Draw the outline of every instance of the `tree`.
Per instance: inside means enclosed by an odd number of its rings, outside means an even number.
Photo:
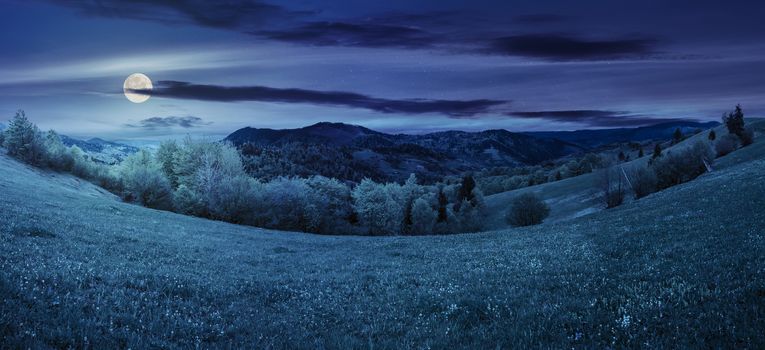
[[[716,134],[714,130],[710,130],[709,135],[708,133],[708,138],[710,141],[714,141],[716,138]]]
[[[736,135],[740,137],[744,131],[745,127],[744,114],[740,104],[736,106],[734,111],[723,115],[723,121],[727,128],[729,133]]]
[[[535,195],[531,193],[524,193],[515,198],[507,215],[507,220],[511,225],[518,226],[528,226],[542,223],[545,218],[549,216],[550,210],[549,206]]]
[[[676,128],[673,134],[673,143],[676,144],[682,141],[683,139],[683,135],[681,130],[679,129],[681,128]]]
[[[640,146],[639,151],[638,157],[640,158],[644,157],[644,150],[642,146]]]
[[[707,171],[707,165],[711,164],[714,158],[714,153],[708,143],[699,141],[690,147],[674,152],[668,153],[667,156],[654,163],[653,168],[656,174],[657,180],[657,189],[663,189],[692,180]]]
[[[618,155],[618,159],[622,162],[624,162],[626,160],[626,156],[623,151],[620,151]]]
[[[43,147],[47,166],[53,169],[61,171],[71,171],[74,164],[74,159],[69,149],[64,146],[58,134],[55,131],[51,130],[46,133],[44,141],[44,147]]]
[[[437,212],[432,207],[431,203],[434,198],[433,193],[417,198],[414,202],[412,208],[412,221],[411,232],[415,234],[426,234],[433,233],[437,218]]]
[[[128,157],[122,164],[120,170],[120,178],[123,184],[124,190],[123,197],[129,201],[134,201],[151,208],[160,209],[170,209],[172,206],[172,193],[169,182],[162,171],[160,165],[156,162],[148,151],[144,149]]]
[[[616,166],[611,166],[601,171],[599,178],[603,200],[606,205],[606,208],[613,208],[622,204],[625,193],[623,177],[620,168]]]
[[[413,223],[412,214],[413,204],[415,199],[422,195],[423,191],[421,186],[417,184],[417,180],[416,176],[413,172],[406,181],[401,190],[403,196],[404,210],[404,216],[403,229],[405,233],[410,233],[410,230]]]
[[[471,201],[474,196],[473,191],[476,187],[476,183],[472,175],[467,175],[463,176],[460,186],[458,190],[458,194],[456,199],[459,204],[464,200]]]
[[[721,137],[715,144],[715,149],[717,157],[721,157],[726,155],[734,151],[738,148],[739,144],[739,139],[734,135],[730,134],[726,134]]]
[[[311,187],[317,196],[315,205],[319,214],[319,221],[316,232],[329,234],[348,233],[352,231],[350,225],[350,219],[353,213],[352,201],[350,188],[346,185],[338,180],[321,176],[313,176],[306,180],[309,187]]]
[[[400,233],[403,220],[403,203],[399,201],[399,194],[394,192],[399,186],[392,184],[384,185],[376,183],[368,179],[364,179],[361,183],[354,188],[352,192],[352,196],[354,201],[354,209],[358,216],[360,222],[370,235],[392,235]]]
[[[4,133],[4,140],[3,144],[6,149],[7,154],[26,163],[34,165],[41,165],[43,161],[43,147],[39,129],[26,118],[24,110],[19,110],[11,120]]]
[[[656,143],[654,149],[652,156],[652,159],[656,159],[662,156],[662,148],[660,143]]]
[[[643,166],[639,166],[638,168],[632,171],[630,184],[631,183],[633,192],[636,199],[644,197],[656,191],[657,183],[657,178],[653,168]]]
[[[178,177],[174,170],[174,159],[180,148],[178,144],[175,140],[162,141],[156,153],[157,162],[159,162],[163,171],[170,182],[172,187],[175,188],[178,186]]]
[[[443,187],[439,187],[438,198],[438,210],[437,221],[438,223],[447,222],[448,218],[447,212],[448,198],[444,192]]]

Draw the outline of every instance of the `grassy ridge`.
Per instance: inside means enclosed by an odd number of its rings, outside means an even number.
[[[551,213],[547,221],[551,222],[569,219],[589,214],[604,209],[605,205],[599,196],[598,177],[597,172],[562,180],[495,194],[486,197],[486,203],[490,214],[486,221],[489,229],[504,229],[510,226],[506,221],[506,214],[512,202],[518,195],[529,192],[534,193],[548,203],[551,208]],[[765,158],[765,137],[755,138],[755,143],[747,147],[715,160],[714,168],[721,169],[748,161]],[[708,142],[708,131],[704,131],[664,150],[664,153],[685,148],[699,141]],[[628,172],[632,167],[644,166],[652,156],[651,149],[647,151],[646,156],[623,163],[622,165]],[[747,126],[761,135],[765,135],[765,119],[748,119]],[[716,132],[718,139],[728,133],[724,124],[712,129]],[[633,197],[628,195],[628,201]]]
[[[130,348],[159,347],[390,348],[601,347],[765,346],[765,231],[765,160],[759,160],[732,166],[619,208],[568,221],[528,228],[468,235],[408,237],[335,237],[268,231],[183,216],[118,202],[92,188],[68,190],[69,178],[57,180],[0,156],[0,344],[11,347],[61,347]]]

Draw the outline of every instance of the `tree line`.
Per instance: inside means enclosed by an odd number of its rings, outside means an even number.
[[[484,197],[472,176],[466,175],[459,182],[421,185],[413,173],[404,183],[379,183],[366,178],[353,187],[338,180],[318,175],[306,177],[277,177],[266,180],[257,179],[247,173],[240,150],[227,143],[195,140],[188,137],[180,142],[174,140],[162,142],[155,153],[144,149],[128,157],[117,167],[96,163],[76,146],[65,147],[54,130],[43,134],[20,110],[2,134],[1,142],[9,155],[31,165],[76,174],[118,194],[126,201],[161,210],[169,210],[189,215],[273,229],[332,234],[386,235],[473,232],[482,230],[485,211]]]

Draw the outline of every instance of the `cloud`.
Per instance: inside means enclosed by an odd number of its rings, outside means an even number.
[[[294,29],[278,31],[263,31],[251,32],[251,34],[273,40],[321,46],[395,47],[410,48],[422,48],[429,47],[439,40],[434,35],[415,27],[396,25],[372,23],[326,22],[313,22]]]
[[[619,59],[644,57],[655,53],[654,48],[657,40],[644,38],[638,39],[591,40],[580,39],[564,35],[552,34],[528,34],[502,37],[492,40],[485,52],[493,54],[531,57],[554,61]]]
[[[520,23],[531,24],[554,23],[563,21],[567,19],[567,17],[561,15],[551,14],[528,14],[514,17],[514,21]]]
[[[191,116],[180,117],[174,116],[170,116],[166,117],[153,117],[142,120],[138,122],[138,125],[130,124],[125,125],[132,128],[140,128],[150,130],[161,128],[181,127],[182,128],[192,128],[199,127],[211,124],[211,122],[204,122],[202,118]]]
[[[157,86],[152,90],[129,90],[135,93],[171,98],[210,101],[228,102],[241,101],[252,101],[286,103],[300,103],[361,108],[383,113],[419,114],[434,113],[442,114],[455,118],[471,118],[477,115],[490,112],[496,107],[509,103],[508,101],[481,99],[473,100],[396,99],[377,98],[357,93],[333,91],[320,91],[292,88],[285,89],[260,86],[252,86],[232,87],[212,85],[203,85],[177,81],[159,81]]]
[[[184,23],[191,23],[208,27],[234,29],[258,24],[274,18],[290,14],[290,12],[278,6],[254,0],[231,0],[223,2],[190,0],[138,0],[134,1],[108,0],[48,0],[52,3],[75,9],[84,15],[117,18],[126,18],[159,22],[171,24]]]
[[[639,126],[651,125],[671,121],[684,120],[675,118],[654,118],[642,115],[624,111],[596,110],[559,110],[555,111],[536,111],[514,112],[507,113],[508,116],[526,119],[543,119],[547,121],[569,122],[585,124],[589,126],[606,127],[616,127]]]

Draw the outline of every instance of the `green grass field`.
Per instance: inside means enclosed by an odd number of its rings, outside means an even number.
[[[124,203],[99,188],[71,177],[38,171],[0,155],[0,348],[364,348],[604,348],[760,348],[765,347],[765,187],[765,160],[741,153],[742,160],[687,183],[607,211],[527,228],[448,236],[384,237],[323,236],[263,230],[162,212]]]

